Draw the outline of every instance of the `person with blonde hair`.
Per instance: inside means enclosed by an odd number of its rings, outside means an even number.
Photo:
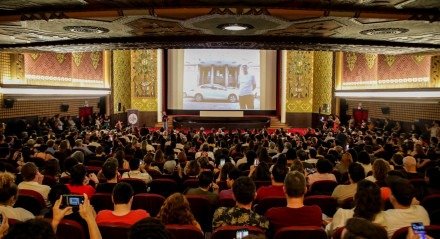
[[[174,193],[167,198],[163,204],[157,216],[158,219],[164,224],[192,225],[196,227],[202,231],[200,224],[196,220],[194,216],[191,211],[190,206],[188,201],[184,195],[180,193]]]
[[[353,163],[353,159],[352,155],[348,152],[345,152],[342,156],[341,160],[335,167],[336,170],[342,174],[348,173],[348,169],[350,164]]]
[[[15,179],[14,175],[8,172],[1,172],[0,175],[0,213],[8,218],[15,219],[21,221],[25,221],[29,219],[33,219],[35,217],[32,213],[27,210],[23,208],[15,208],[13,207],[17,199],[18,195],[18,188],[15,183]]]

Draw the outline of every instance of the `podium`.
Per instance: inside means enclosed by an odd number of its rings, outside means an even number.
[[[355,108],[354,110],[353,108],[353,115],[352,113],[356,125],[360,125],[362,122],[363,119],[366,123],[368,120],[368,110],[364,109],[359,109]]]
[[[79,107],[79,117],[82,118],[87,118],[87,117],[92,115],[93,113],[93,107],[85,106],[83,107]]]

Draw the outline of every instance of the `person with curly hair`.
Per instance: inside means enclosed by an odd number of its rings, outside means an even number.
[[[180,193],[174,193],[167,198],[163,204],[157,216],[157,217],[164,225],[170,224],[189,225],[193,225],[202,231],[200,224],[196,220],[194,216],[191,211],[190,206],[188,201],[184,195]]]
[[[334,215],[331,223],[326,226],[326,230],[329,235],[332,235],[334,231],[338,228],[345,226],[347,219],[354,217],[359,217],[378,224],[383,225],[385,224],[382,208],[382,204],[381,193],[380,189],[378,185],[368,180],[365,179],[358,182],[357,189],[356,193],[354,197],[354,201],[355,207],[352,209],[338,209]]]

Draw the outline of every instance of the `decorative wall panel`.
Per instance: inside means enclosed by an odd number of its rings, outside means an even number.
[[[287,51],[287,70],[286,101],[286,112],[312,112],[313,96],[313,52],[307,51]]]
[[[131,53],[131,108],[137,109],[141,111],[157,111],[157,50],[132,50]]]
[[[124,50],[117,50],[113,52],[113,101],[114,113],[124,111],[124,109],[128,109],[131,108],[131,88],[130,84],[131,80],[130,62],[130,51]],[[118,106],[119,102],[121,106],[118,111]]]
[[[413,88],[430,87],[431,62],[431,55],[425,55],[416,54],[408,55],[391,55],[356,53],[344,53],[343,60],[342,90],[357,89],[379,89],[402,88]]]
[[[333,66],[333,52],[315,52],[314,55],[313,80],[313,112],[315,113],[330,114],[332,107],[332,98]]]
[[[104,87],[103,56],[103,52],[88,52],[66,53],[57,53],[50,52],[46,53],[24,53],[26,84],[33,85],[46,85],[82,87]]]

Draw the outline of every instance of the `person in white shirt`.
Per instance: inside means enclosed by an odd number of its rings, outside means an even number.
[[[331,196],[336,198],[339,204],[341,205],[345,199],[351,198],[355,195],[357,188],[357,183],[361,180],[365,178],[365,175],[363,167],[359,164],[355,163],[351,163],[348,168],[348,172],[349,180],[350,184],[347,185],[343,184],[338,185],[334,190]]]
[[[309,186],[318,181],[329,180],[337,182],[335,175],[331,173],[333,169],[333,167],[330,161],[326,159],[319,159],[316,166],[317,172],[307,175]]]
[[[143,180],[146,184],[150,183],[152,181],[152,177],[146,172],[144,172],[144,169],[140,166],[141,162],[141,160],[137,158],[133,158],[129,161],[130,171],[128,172],[123,173],[122,178],[134,178]]]
[[[21,221],[25,221],[36,217],[30,212],[23,208],[13,207],[17,199],[18,193],[18,189],[15,183],[15,179],[14,175],[8,172],[0,172],[0,213],[4,216],[8,218],[15,219]]]
[[[409,180],[398,177],[394,177],[390,182],[391,195],[390,196],[390,201],[394,208],[395,209],[390,209],[384,212],[385,223],[385,227],[387,231],[389,238],[391,238],[395,231],[401,228],[410,226],[412,222],[420,222],[426,225],[430,225],[430,220],[429,216],[427,212],[422,206],[418,205],[412,205],[415,190],[413,186]]]
[[[372,182],[367,180],[362,180],[358,182],[357,190],[354,199],[355,207],[352,209],[338,209],[334,215],[332,221],[327,225],[325,229],[328,235],[332,235],[335,231],[337,229],[344,226],[349,218],[355,217],[359,217],[378,224],[383,225],[385,224],[385,221],[382,209],[381,208],[382,203],[381,194],[379,186]]]
[[[18,189],[22,189],[35,191],[39,193],[42,196],[46,203],[46,205],[50,205],[49,201],[48,200],[48,195],[51,188],[50,187],[46,185],[42,185],[42,180],[43,182],[44,175],[41,174],[35,164],[31,162],[27,162],[29,163],[24,164],[21,169],[21,174],[23,178],[24,181],[22,182],[18,185]]]

